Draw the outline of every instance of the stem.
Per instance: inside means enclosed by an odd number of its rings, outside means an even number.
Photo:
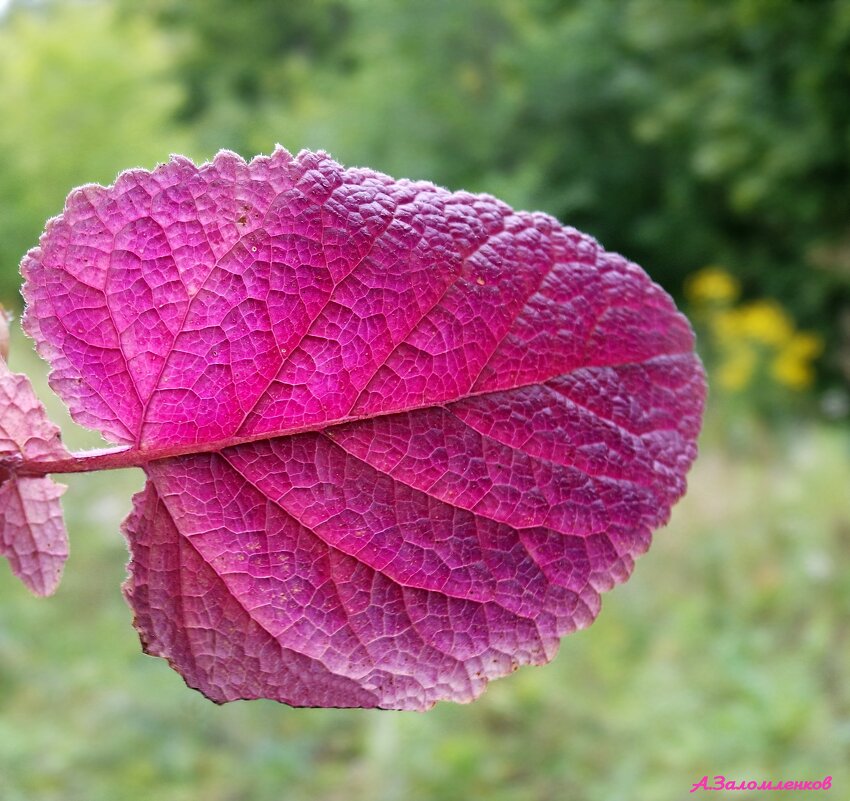
[[[208,452],[249,440],[234,440],[198,445],[188,445],[153,448],[140,448],[128,445],[71,453],[68,458],[38,461],[24,461],[19,457],[0,460],[0,470],[4,469],[19,475],[40,476],[55,473],[70,473],[142,467],[151,462],[178,456]]]
[[[269,439],[271,435],[266,432],[254,435],[242,437],[233,437],[201,444],[187,444],[175,446],[141,447],[128,445],[71,453],[68,458],[37,461],[24,461],[20,456],[0,458],[0,474],[4,470],[11,471],[18,475],[30,475],[39,476],[54,473],[69,473],[141,467],[155,461],[180,456],[218,451],[228,447]],[[292,430],[288,434],[318,429],[320,424]]]
[[[145,459],[140,451],[135,450],[128,446],[114,447],[74,453],[67,458],[48,461],[30,461],[6,465],[19,475],[33,475],[37,476],[58,473],[86,472],[142,466],[151,459]]]

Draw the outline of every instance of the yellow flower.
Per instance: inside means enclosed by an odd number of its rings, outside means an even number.
[[[793,322],[785,311],[775,302],[768,300],[761,300],[749,303],[739,308],[740,321],[739,322],[741,335],[761,344],[771,346],[781,346],[790,340],[794,332]]]
[[[823,349],[823,342],[820,336],[805,332],[795,334],[787,345],[786,350],[801,359],[813,359],[820,355]]]
[[[734,393],[745,391],[756,382],[766,381],[796,391],[807,388],[816,380],[812,362],[823,350],[823,342],[817,335],[796,330],[794,321],[787,311],[776,301],[764,299],[733,305],[739,290],[737,281],[721,268],[709,267],[692,276],[685,288],[693,302],[704,304],[699,311],[708,329],[718,363],[712,374],[719,388]]]
[[[815,374],[810,362],[821,353],[823,344],[820,338],[815,335],[807,333],[798,333],[793,336],[787,344],[771,362],[771,374],[776,381],[793,390],[801,390],[807,388],[814,382]]]
[[[811,367],[807,363],[800,360],[780,355],[771,363],[771,374],[776,381],[793,390],[801,390],[810,386],[814,379],[814,373]]]
[[[736,300],[740,293],[740,286],[738,280],[722,267],[716,266],[709,266],[698,271],[688,278],[685,284],[685,294],[689,301],[696,304],[727,303]]]

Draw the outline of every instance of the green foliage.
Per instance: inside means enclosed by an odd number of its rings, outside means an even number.
[[[828,344],[821,368],[850,380],[850,330],[842,330],[842,316],[850,320],[850,104],[850,6],[843,0],[591,0],[510,2],[506,0],[426,0],[412,4],[386,0],[322,0],[313,4],[259,0],[235,4],[220,0],[159,0],[147,5],[115,0],[122,13],[117,19],[109,2],[56,1],[40,10],[21,8],[0,26],[0,115],[11,122],[0,130],[6,161],[0,168],[0,292],[7,303],[13,291],[12,267],[69,187],[85,180],[107,180],[128,163],[152,164],[177,148],[209,157],[222,145],[250,156],[280,142],[291,149],[324,147],[342,161],[498,195],[517,206],[547,210],[638,261],[677,295],[687,274],[709,263],[723,263],[742,280],[745,297],[770,297],[784,304],[803,328],[816,329]]]
[[[183,94],[179,85],[168,77],[169,53],[164,37],[145,19],[126,20],[119,28],[112,10],[108,5],[72,3],[38,10],[13,12],[6,20],[0,20],[0,151],[3,155],[0,165],[0,302],[9,307],[17,307],[20,278],[16,269],[24,252],[35,244],[47,218],[60,212],[69,189],[86,182],[110,183],[121,169],[133,166],[152,167],[171,153],[184,151],[191,142],[170,123]]]
[[[850,314],[850,193],[850,107],[845,98],[850,79],[850,6],[842,0],[681,0],[597,0],[510,2],[506,0],[428,0],[421,2],[327,0],[319,5],[254,1],[240,5],[160,0],[160,22],[182,36],[177,69],[188,91],[184,115],[197,123],[196,134],[209,154],[222,142],[248,156],[279,140],[292,149],[324,147],[342,160],[497,195],[520,207],[541,208],[597,236],[608,247],[630,254],[675,294],[680,291],[685,275],[709,263],[722,262],[742,279],[746,296],[774,298],[789,308],[801,325],[817,329],[829,344],[826,366],[836,376],[850,355],[850,341],[841,341],[840,317]]]
[[[213,152],[225,145],[248,156],[268,151],[272,142],[267,137],[259,147],[252,147],[250,133],[272,108],[288,105],[299,92],[308,89],[310,71],[321,68],[332,71],[343,68],[347,62],[342,44],[348,28],[351,14],[344,0],[317,0],[309,3],[256,0],[235,4],[230,0],[156,0],[144,7],[144,16],[152,15],[164,28],[177,34],[182,57],[174,70],[185,86],[185,97],[178,111],[179,118],[192,124],[201,143]],[[136,3],[126,3],[125,8],[130,14],[139,8]]]

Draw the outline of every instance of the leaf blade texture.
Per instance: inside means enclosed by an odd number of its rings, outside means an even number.
[[[8,559],[13,572],[34,594],[44,596],[52,594],[57,588],[69,552],[68,541],[59,500],[66,488],[47,477],[18,475],[3,467],[0,477],[0,553]],[[69,455],[61,443],[59,429],[48,420],[44,407],[37,399],[28,378],[10,371],[4,360],[0,357],[0,456],[30,461],[46,461],[63,458]]]
[[[424,709],[441,699],[472,700],[491,679],[525,664],[549,661],[563,635],[590,623],[599,609],[599,593],[624,580],[684,489],[701,419],[705,385],[689,325],[666,294],[635,265],[545,215],[516,212],[490,196],[452,193],[424,182],[396,181],[371,170],[343,168],[323,153],[277,151],[248,163],[226,151],[201,168],[179,157],[153,171],[124,172],[113,186],[78,189],[23,262],[26,328],[52,366],[51,382],[78,421],[145,455],[148,482],[124,528],[133,556],[126,590],[146,650],[169,659],[189,683],[217,701],[266,696],[293,704]]]

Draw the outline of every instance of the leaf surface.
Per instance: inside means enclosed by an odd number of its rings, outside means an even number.
[[[228,151],[200,168],[179,157],[153,171],[124,172],[112,187],[79,188],[24,261],[25,327],[52,366],[51,382],[77,419],[136,454],[149,479],[124,527],[133,554],[126,590],[146,651],[168,658],[189,684],[216,701],[265,696],[296,705],[426,708],[439,699],[470,700],[492,679],[525,664],[551,660],[562,635],[589,624],[599,609],[599,593],[624,580],[685,487],[703,407],[704,379],[689,326],[666,294],[635,265],[545,215],[515,212],[495,199],[341,167],[324,153],[278,151],[247,163]]]
[[[35,595],[51,595],[58,585],[68,554],[68,540],[59,499],[66,488],[47,477],[19,476],[2,467],[0,471],[0,553],[9,560],[12,570]],[[69,455],[61,443],[59,429],[48,420],[43,405],[38,401],[28,378],[10,371],[4,360],[0,357],[0,456],[33,462],[64,458]]]

